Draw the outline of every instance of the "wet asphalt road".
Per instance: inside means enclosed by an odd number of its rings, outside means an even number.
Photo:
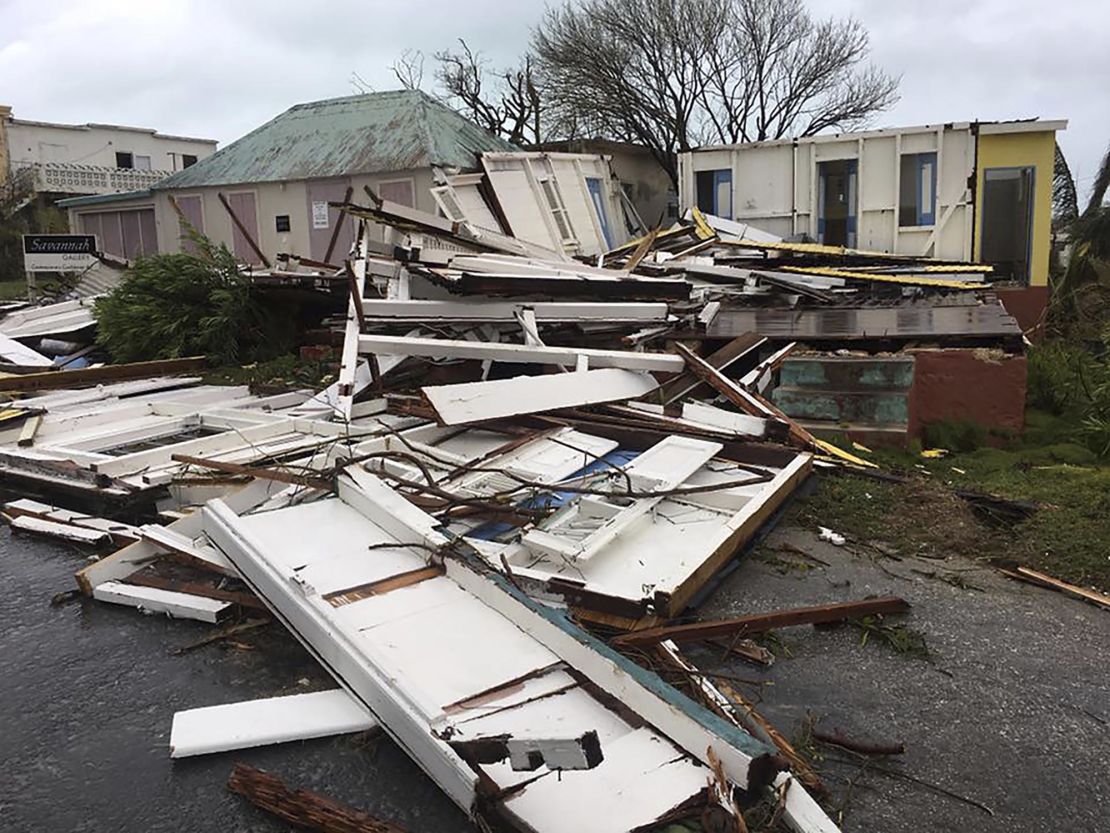
[[[256,640],[260,650],[246,651],[209,646],[181,656],[169,656],[166,650],[204,636],[209,625],[144,615],[134,610],[86,600],[55,608],[48,604],[53,593],[74,587],[72,576],[84,554],[60,544],[11,533],[5,525],[0,530],[0,745],[0,832],[71,831],[117,833],[284,831],[290,829],[224,788],[233,761],[240,760],[280,775],[291,785],[317,790],[416,831],[472,831],[465,817],[388,738],[339,737],[173,762],[168,757],[169,730],[175,710],[332,686],[308,655],[275,624]]]
[[[721,660],[720,651],[689,652],[700,667],[773,682],[758,689],[763,695],[759,710],[790,738],[795,735],[809,714],[819,717],[822,730],[838,729],[853,739],[905,742],[906,754],[883,765],[985,804],[994,815],[914,783],[874,772],[863,775],[852,789],[843,822],[844,833],[878,833],[1062,831],[1089,833],[1110,832],[1110,613],[1057,593],[1010,580],[991,570],[963,560],[885,559],[881,568],[868,557],[818,541],[811,531],[783,528],[771,533],[766,542],[771,551],[783,543],[793,544],[829,563],[812,569],[789,569],[748,557],[699,611],[704,618],[722,617],[889,594],[905,597],[914,607],[909,615],[896,619],[924,633],[933,661],[902,656],[883,644],[861,645],[861,632],[849,627],[826,630],[796,628],[780,631],[792,653],[765,672],[750,665]],[[859,772],[858,763],[834,763],[835,750],[819,767],[834,793],[833,810],[844,801],[848,780]],[[963,589],[914,572],[950,574],[983,590]],[[799,560],[790,553],[775,552],[785,560]]]
[[[936,655],[934,663],[899,656],[881,644],[862,645],[855,630],[798,628],[781,632],[793,652],[767,671],[725,660],[716,651],[689,651],[702,667],[773,682],[762,688],[761,711],[790,737],[811,712],[827,727],[864,739],[905,741],[908,753],[890,766],[986,804],[994,815],[914,784],[873,772],[857,779],[842,823],[846,833],[1062,830],[1096,833],[1110,826],[1110,614],[1051,592],[1029,587],[976,568],[959,574],[986,592],[961,589],[910,572],[973,568],[966,563],[886,562],[882,570],[870,560],[820,542],[801,529],[772,532],[769,546],[790,540],[830,563],[828,567],[781,573],[772,565],[750,557],[724,581],[700,611],[707,618],[891,593],[905,596],[915,607],[906,622],[923,631]],[[116,833],[172,831],[275,831],[289,829],[223,788],[233,761],[239,759],[423,833],[472,830],[465,818],[389,739],[349,736],[172,762],[167,749],[172,714],[180,709],[332,686],[307,654],[276,625],[257,633],[252,652],[209,646],[180,657],[166,651],[208,633],[206,624],[143,616],[134,610],[86,601],[51,608],[50,595],[69,588],[83,554],[60,544],[12,534],[0,526],[0,820],[0,831],[112,831]],[[834,762],[829,756],[820,767],[839,805],[858,767]]]

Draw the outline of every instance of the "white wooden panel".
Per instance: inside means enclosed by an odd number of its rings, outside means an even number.
[[[859,166],[861,203],[860,207],[862,211],[880,210],[893,210],[898,202],[895,190],[896,141],[894,137],[878,137],[863,140],[863,157],[860,161]]]
[[[217,622],[221,613],[231,606],[229,602],[221,601],[179,592],[108,581],[93,588],[93,596],[96,600],[135,607],[141,610],[166,614],[174,618],[186,618],[211,623]]]
[[[180,758],[370,730],[379,724],[364,706],[343,689],[323,691],[254,700],[179,711],[174,714],[170,739],[170,758]]]
[[[658,386],[654,378],[647,373],[611,368],[583,372],[550,374],[539,376],[522,376],[509,379],[420,388],[422,393],[435,411],[440,422],[447,425],[466,424],[524,414],[539,413],[556,409],[623,400],[643,395]]]
[[[487,164],[487,173],[491,185],[504,214],[508,218],[513,236],[535,244],[562,251],[562,241],[553,239],[544,215],[546,203],[542,202],[542,195],[535,193],[524,170],[490,170]]]
[[[734,191],[733,214],[737,219],[756,218],[773,218],[780,215],[788,215],[792,208],[790,186],[792,180],[793,148],[789,145],[777,145],[765,147],[755,147],[734,153],[735,167],[733,175],[733,187]],[[767,230],[760,224],[761,230]]]

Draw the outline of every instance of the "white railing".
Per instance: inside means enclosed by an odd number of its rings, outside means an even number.
[[[21,166],[16,173],[32,169],[35,173],[35,190],[48,193],[89,194],[107,194],[146,189],[170,175],[171,171],[153,171],[64,163],[31,163]]]

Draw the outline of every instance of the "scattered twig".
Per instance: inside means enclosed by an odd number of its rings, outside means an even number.
[[[867,756],[876,756],[899,755],[905,753],[905,743],[876,743],[856,740],[847,737],[837,730],[826,732],[814,729],[810,733],[812,738],[826,744],[835,746]]]
[[[268,618],[263,619],[252,619],[223,628],[202,638],[190,643],[169,650],[170,655],[178,656],[217,641],[268,625],[272,621]]]

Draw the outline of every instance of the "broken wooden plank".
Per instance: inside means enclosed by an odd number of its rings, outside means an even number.
[[[642,395],[655,387],[655,380],[648,373],[612,368],[539,376],[522,376],[506,379],[421,388],[421,392],[435,410],[439,422],[444,425],[459,425],[532,413],[540,413],[562,408],[619,401]]]
[[[21,531],[87,545],[97,546],[108,543],[112,538],[108,532],[45,519],[30,515],[18,515],[10,518],[9,522],[12,528]]]
[[[126,584],[177,592],[222,601],[248,608],[259,610],[266,610],[264,603],[251,593],[239,591],[222,589],[202,582],[173,579],[144,572],[130,575]]]
[[[745,333],[733,339],[705,359],[707,363],[718,370],[723,371],[733,364],[761,347],[768,340],[755,333]],[[682,398],[696,395],[702,392],[709,393],[709,387],[691,371],[687,370],[661,385],[658,392],[644,398],[650,401],[656,401],[666,405]]]
[[[140,586],[112,581],[108,581],[93,588],[92,597],[101,601],[135,607],[143,611],[164,613],[173,618],[186,618],[209,623],[215,623],[232,608],[231,603],[178,592]]]
[[[1027,567],[1017,566],[1012,568],[1006,567],[999,567],[1000,572],[1009,577],[1046,588],[1055,590],[1092,603],[1104,608],[1110,609],[1110,596],[1093,590],[1068,583]]]
[[[377,727],[377,721],[364,706],[342,688],[323,691],[283,696],[198,708],[176,712],[173,717],[170,739],[170,758],[180,758],[371,730]]]
[[[236,763],[227,784],[229,790],[243,796],[257,806],[300,828],[328,833],[406,833],[405,828],[390,822],[380,820],[360,811],[340,804],[320,794],[303,789],[293,790],[276,776],[241,763]]]
[[[204,356],[140,362],[74,370],[61,370],[0,378],[0,391],[22,391],[55,388],[77,388],[109,381],[125,380],[199,371],[206,367],[207,361]]]
[[[683,359],[672,354],[565,347],[554,347],[398,336],[363,335],[358,338],[359,353],[470,359],[577,367],[581,355],[587,358],[590,368],[614,368],[666,372],[680,372],[684,366]]]
[[[801,625],[834,623],[865,616],[903,613],[910,609],[910,604],[900,597],[886,596],[876,598],[785,610],[728,619],[652,628],[621,635],[612,639],[613,645],[628,646],[649,644],[669,639],[676,642],[693,641],[764,632],[780,628]]]

